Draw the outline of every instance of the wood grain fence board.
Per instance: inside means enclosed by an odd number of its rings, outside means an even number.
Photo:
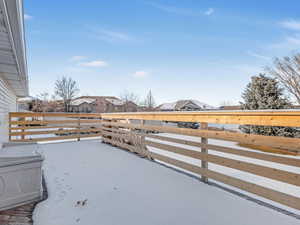
[[[63,130],[55,130],[39,131],[35,131],[17,132],[13,132],[9,135],[14,136],[29,135],[33,135],[50,134],[61,134],[79,132],[99,132],[102,130],[100,129],[67,129]]]
[[[37,124],[39,125],[56,124],[64,124],[73,123],[77,124],[78,122],[78,120],[43,120],[39,121],[11,121],[11,125],[33,125]],[[102,121],[100,120],[88,119],[84,119],[80,121],[82,124],[87,123],[99,123]]]
[[[104,131],[102,131],[102,134],[104,134],[106,138],[107,136],[111,137],[115,137],[121,139],[123,139],[124,141],[128,140],[125,138],[128,136],[124,136],[124,133],[121,134],[117,133],[110,132]]]
[[[11,130],[26,130],[43,129],[47,129],[64,128],[79,128],[77,125],[69,125],[65,124],[67,125],[57,126],[46,126],[48,125],[42,126],[20,126],[8,128]],[[81,128],[93,126],[101,126],[101,124],[92,124],[88,125],[88,124],[86,125],[82,125],[79,127]]]
[[[297,152],[300,152],[300,138],[295,138],[268,136],[249,134],[238,133],[225,131],[218,131],[204,130],[184,128],[167,127],[157,126],[152,126],[144,125],[146,126],[132,124],[128,124],[117,122],[102,122],[102,124],[117,127],[133,128],[137,129],[154,131],[178,134],[192,136],[223,140],[236,142],[248,144],[261,145],[270,146],[276,148],[286,149]]]
[[[64,136],[52,137],[39,138],[23,139],[15,139],[11,141],[13,142],[39,142],[54,141],[58,140],[73,139],[77,139],[78,135],[72,135],[68,136]],[[81,135],[81,138],[98,137],[101,137],[101,134],[91,134],[87,135]]]
[[[300,167],[300,159],[280,156],[268,154],[256,152],[246,150],[227,147],[217,145],[209,144],[205,145],[199,142],[192,141],[163,136],[148,134],[144,135],[149,138],[158,139],[164,141],[170,142],[197,147],[202,147],[202,146],[206,147],[211,150],[225,153],[232,154],[245,157],[257,159],[271,162],[275,163],[284,164],[290,166]]]
[[[130,119],[147,120],[168,121],[179,122],[177,121],[186,122],[204,122],[208,123],[229,124],[252,125],[275,126],[281,126],[300,127],[300,111],[250,111],[228,112],[221,111],[217,112],[209,111],[203,112],[170,112],[130,113],[103,113],[101,118],[110,119]]]
[[[136,132],[127,130],[121,129],[110,128],[106,127],[102,127],[101,129],[107,131],[117,133],[124,134],[128,134],[132,133],[139,134]],[[141,134],[139,135],[143,135],[145,134]]]
[[[72,117],[70,118],[75,117],[73,118],[82,117],[97,118],[101,118],[101,114],[97,113],[58,113],[42,113],[36,112],[38,113],[32,112],[11,112],[8,114],[12,117],[20,118],[25,117]]]
[[[208,161],[208,162],[227,167],[250,173],[275,180],[294,185],[300,186],[300,174],[295,173],[282,170],[268,167],[233,159],[223,157],[215,155],[203,153],[179,147],[164,144],[150,141],[146,141],[146,145],[150,146],[171,152],[198,159]]]

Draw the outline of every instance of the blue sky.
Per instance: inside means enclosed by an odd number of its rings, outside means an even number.
[[[157,103],[170,102],[179,99],[196,99],[217,106],[224,101],[236,103],[240,100],[241,92],[249,81],[250,77],[264,71],[265,66],[271,65],[272,59],[294,53],[300,48],[300,2],[295,0],[278,1],[238,1],[186,0],[182,1],[148,0],[91,0],[63,1],[55,0],[47,1],[25,0],[25,11],[28,63],[30,82],[30,94],[33,96],[46,91],[53,94],[54,81],[64,75],[77,80],[82,95],[112,95],[117,96],[125,90],[131,91],[143,98],[151,88]]]

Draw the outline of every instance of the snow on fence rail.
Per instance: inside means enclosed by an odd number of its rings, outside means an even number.
[[[196,174],[200,175],[205,183],[209,178],[276,202],[295,209],[300,210],[300,196],[292,195],[286,188],[283,192],[273,189],[271,187],[249,182],[246,176],[242,179],[227,175],[226,170],[222,171],[216,171],[209,168],[210,163],[232,169],[256,175],[267,180],[269,179],[291,185],[298,191],[300,184],[300,176],[299,172],[300,164],[300,159],[296,157],[287,157],[231,147],[218,145],[208,144],[208,139],[214,139],[237,142],[241,144],[248,144],[291,151],[297,154],[300,152],[300,139],[283,137],[266,136],[218,130],[210,130],[207,123],[252,125],[300,127],[300,111],[270,111],[252,112],[248,111],[242,112],[222,112],[187,112],[141,113],[118,113],[102,114],[102,140],[107,143],[123,148],[149,158],[154,159]],[[169,121],[177,122],[181,121],[188,122],[197,122],[201,123],[201,129],[182,128],[163,126],[144,125],[146,120]],[[277,168],[272,163],[287,165],[297,169],[288,171]],[[195,160],[202,162],[196,165],[186,160],[182,160],[182,156]],[[163,133],[181,135],[181,138],[175,138],[172,136],[159,135],[155,133]],[[200,141],[191,141],[187,136],[200,137]],[[243,157],[247,157],[251,162],[240,160],[233,156]],[[266,162],[265,164],[255,163],[257,159]],[[140,124],[131,123],[132,120],[140,120]],[[151,151],[151,148],[159,149],[159,152]],[[223,154],[212,154],[209,150]],[[197,149],[191,150],[191,146]],[[166,154],[160,152],[172,153]]]
[[[283,150],[296,154],[300,154],[300,138],[294,138],[267,136],[248,134],[217,129],[210,129],[207,123],[249,125],[280,126],[300,127],[300,111],[238,111],[234,112],[218,111],[210,111],[206,112],[163,112],[129,113],[81,114],[57,113],[10,113],[10,141],[30,142],[72,139],[78,139],[88,137],[102,136],[103,141],[139,154],[145,157],[166,163],[201,176],[203,181],[207,182],[209,178],[279,203],[295,209],[300,210],[300,196],[286,189],[278,191],[268,185],[263,185],[255,183],[245,177],[234,177],[225,170],[217,171],[213,170],[210,165],[217,165],[252,174],[266,180],[270,179],[274,181],[293,186],[299,193],[300,179],[300,159],[296,157],[287,157],[227,146],[208,143],[208,139],[236,142],[244,144]],[[182,128],[167,126],[157,122],[153,126],[149,121],[154,121],[186,122],[196,122],[201,124],[200,129]],[[273,164],[290,166],[296,169],[287,171],[277,167]],[[200,161],[198,165],[182,159],[181,156]],[[157,135],[159,133],[181,135],[181,138],[170,136]],[[200,137],[198,142],[187,137]],[[249,161],[241,160],[237,157],[246,157]],[[162,151],[150,151],[151,147]],[[263,160],[264,164],[259,163],[255,160]],[[53,135],[47,137],[43,135]],[[166,154],[160,152],[171,153]],[[212,153],[217,152],[221,154]]]

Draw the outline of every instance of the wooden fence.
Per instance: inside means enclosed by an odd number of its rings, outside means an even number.
[[[300,112],[281,111],[241,112],[221,112],[178,112],[136,113],[120,113],[102,114],[102,127],[103,141],[139,154],[144,157],[146,157],[166,163],[201,176],[202,180],[206,182],[210,179],[220,182],[296,209],[300,210],[300,197],[289,193],[288,189],[282,192],[260,184],[231,176],[222,171],[210,170],[210,164],[213,164],[232,169],[256,175],[262,178],[266,178],[281,182],[290,185],[297,190],[300,185],[300,176],[299,172],[300,164],[300,159],[292,156],[287,157],[280,155],[270,154],[236,147],[220,145],[210,144],[208,139],[215,139],[225,141],[236,142],[242,144],[265,147],[273,149],[279,149],[297,154],[300,152],[300,138],[295,138],[255,135],[218,129],[209,129],[209,123],[226,124],[255,125],[300,127]],[[201,123],[200,129],[181,128],[169,126],[163,121],[171,121],[176,122],[180,121]],[[296,169],[288,171],[272,165],[274,162],[277,165],[291,166]],[[183,160],[181,156],[187,157],[193,160],[195,159],[201,162],[197,165],[186,160]],[[151,120],[161,121],[161,125],[151,125]],[[199,141],[195,140],[191,140],[190,136],[194,137],[199,137]],[[259,163],[255,160],[262,160],[265,164]],[[161,150],[159,152],[151,150],[152,148]]]
[[[101,136],[101,114],[89,114],[67,113],[31,113],[13,112],[9,114],[9,140],[12,142],[36,142],[51,141],[71,139],[79,140],[83,138],[97,137]]]
[[[233,145],[212,144],[210,139],[232,142],[255,147],[268,148],[291,153],[295,155],[300,153],[300,138],[266,136],[236,132],[224,129],[211,128],[210,124],[225,124],[275,126],[300,127],[300,111],[252,111],[230,112],[222,111],[208,112],[170,112],[124,113],[84,114],[49,113],[10,113],[10,140],[23,142],[60,140],[102,136],[102,141],[139,154],[143,157],[160,161],[201,176],[202,181],[206,182],[210,179],[220,182],[296,209],[300,210],[300,198],[287,190],[279,191],[267,185],[258,184],[250,180],[238,178],[219,170],[213,170],[210,165],[216,165],[252,174],[266,180],[270,179],[290,186],[296,189],[300,187],[300,158],[293,156],[285,156],[265,153],[243,148]],[[166,121],[171,122],[196,122],[201,124],[200,129],[182,128],[169,125]],[[181,156],[194,160],[198,160],[200,164],[195,164],[181,158]],[[295,169],[286,170],[277,166],[285,166]],[[34,135],[53,135],[49,137],[34,137]],[[150,149],[160,149],[159,153]],[[256,163],[260,161],[265,163]]]

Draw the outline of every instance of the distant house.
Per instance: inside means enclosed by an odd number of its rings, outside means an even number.
[[[31,111],[32,111],[33,102],[35,101],[35,98],[29,96],[29,97],[18,98],[17,101],[18,111],[22,112]]]
[[[179,100],[175,102],[161,104],[161,105],[157,107],[157,110],[160,111],[196,111],[211,110],[216,108],[214,107],[209,105],[201,102],[197,100],[193,100],[192,99],[188,100]]]
[[[138,106],[134,103],[130,101],[126,102],[125,102],[120,99],[116,97],[110,96],[81,96],[81,97],[74,99],[71,103],[71,110],[72,112],[91,113],[95,113],[116,112],[134,112],[138,111]]]
[[[19,98],[17,102],[18,107],[18,111],[27,112],[25,111],[40,112],[64,112],[64,105],[62,100],[50,100],[44,101],[37,98],[31,97],[25,97],[23,98]]]
[[[78,98],[72,101],[71,100],[71,104],[70,111],[75,112],[87,112],[85,113],[95,112],[96,104],[96,99],[90,98]]]

